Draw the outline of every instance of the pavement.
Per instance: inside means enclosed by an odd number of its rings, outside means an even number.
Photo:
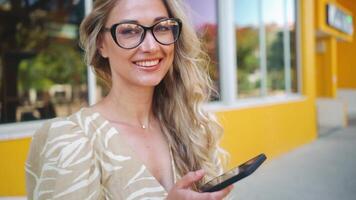
[[[356,117],[349,120],[349,126],[346,128],[323,128],[319,129],[319,138],[311,143],[298,148],[262,165],[254,174],[236,183],[232,195],[232,200],[331,200],[356,200]]]

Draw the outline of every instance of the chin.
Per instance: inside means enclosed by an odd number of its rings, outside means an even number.
[[[144,86],[147,87],[154,87],[160,84],[160,83],[163,79],[163,77],[158,78],[157,76],[157,78],[153,78],[142,80],[143,79],[139,80],[138,85]]]

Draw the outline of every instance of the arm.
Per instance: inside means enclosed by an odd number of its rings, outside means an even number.
[[[89,139],[85,135],[78,125],[68,120],[59,119],[47,122],[34,134],[26,165],[26,178],[28,199],[98,199],[102,196],[100,186],[100,169],[95,161],[95,154]]]

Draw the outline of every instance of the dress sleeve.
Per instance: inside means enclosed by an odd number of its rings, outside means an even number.
[[[34,199],[38,200],[43,199],[64,199],[68,200],[89,199],[104,199],[100,183],[101,175],[100,168],[96,158],[96,154],[94,150],[93,143],[86,135],[88,135],[77,124],[69,120],[56,120],[47,122],[37,131],[33,137],[25,167],[26,171],[26,176],[27,196],[29,200]]]

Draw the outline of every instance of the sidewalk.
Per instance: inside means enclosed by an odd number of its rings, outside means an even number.
[[[323,130],[324,132],[316,141],[301,147],[274,160],[265,164],[252,175],[234,185],[233,200],[325,200],[356,200],[356,119],[352,119],[348,128],[343,129]]]

